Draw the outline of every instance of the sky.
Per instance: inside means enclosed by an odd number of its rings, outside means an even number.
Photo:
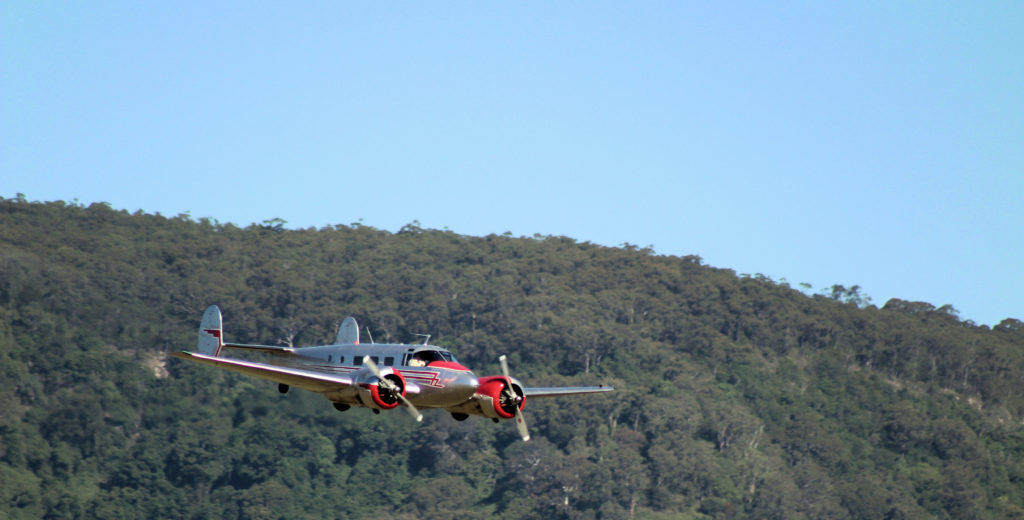
[[[858,285],[879,307],[891,298],[953,305],[963,319],[993,326],[1007,317],[1024,318],[1024,2],[969,2],[655,2],[63,2],[14,0],[0,3],[0,197],[107,203],[116,209],[209,218],[242,226],[280,217],[293,229],[356,223],[396,232],[408,223],[475,236],[509,232],[516,236],[553,235],[610,246],[634,244],[664,255],[699,255],[709,265],[820,288]]]

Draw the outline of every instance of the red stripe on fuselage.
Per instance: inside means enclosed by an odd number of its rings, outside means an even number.
[[[408,379],[417,383],[421,383],[434,388],[444,388],[445,385],[441,383],[438,372],[426,370],[401,370],[402,375]]]
[[[410,381],[435,388],[445,388],[447,385],[440,378],[440,373],[432,370],[416,370],[400,369],[393,367],[401,376]],[[291,368],[307,369],[329,373],[348,374],[356,371],[363,367],[334,365],[315,364],[298,362],[299,363],[281,363],[280,366],[285,366]]]

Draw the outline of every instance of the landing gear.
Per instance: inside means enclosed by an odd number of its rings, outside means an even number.
[[[452,418],[456,420],[457,421],[465,421],[469,416],[470,415],[464,413],[452,412],[451,414]]]
[[[340,412],[343,412],[348,410],[351,406],[347,404],[338,402],[335,402],[331,404],[333,404],[334,408]]]
[[[290,389],[289,385],[283,383],[279,383],[278,387],[278,391],[282,394],[286,394],[289,390]]]

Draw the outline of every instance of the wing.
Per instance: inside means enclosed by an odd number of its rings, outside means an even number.
[[[303,389],[320,393],[340,390],[353,384],[352,378],[345,376],[328,374],[305,369],[279,366],[237,359],[217,357],[185,351],[171,353],[170,355],[195,362],[265,379]]]
[[[599,385],[601,386],[581,387],[543,387],[525,388],[524,393],[526,397],[531,397],[536,398],[586,394],[608,392],[615,390],[612,386]]]

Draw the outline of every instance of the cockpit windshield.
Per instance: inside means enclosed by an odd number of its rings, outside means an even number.
[[[451,353],[443,350],[423,349],[407,355],[403,363],[407,366],[426,366],[433,362],[442,361],[456,363],[458,362]]]

